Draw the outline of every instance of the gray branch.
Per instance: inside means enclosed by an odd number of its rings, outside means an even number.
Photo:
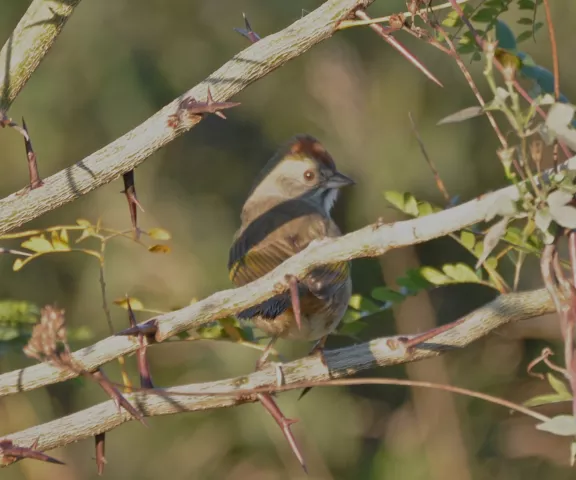
[[[299,56],[316,44],[329,37],[335,32],[338,22],[346,18],[355,9],[369,5],[374,0],[329,0],[312,12],[278,33],[266,37],[239,53],[199,84],[171,102],[143,123],[121,137],[75,164],[45,179],[43,187],[28,191],[22,190],[0,200],[0,235],[78,198],[115,179],[138,166],[153,153],[191,128],[200,121],[201,115],[184,120],[176,127],[170,126],[170,116],[177,113],[181,102],[185,98],[194,98],[199,101],[205,101],[209,86],[215,101],[226,101],[257,80],[264,77],[290,60]],[[71,2],[55,2],[63,5]]]
[[[0,109],[6,111],[10,106],[52,46],[55,40],[81,0],[34,0],[8,39],[0,52]]]
[[[287,260],[266,275],[242,287],[218,292],[185,308],[153,318],[158,328],[155,338],[157,342],[236,313],[259,303],[289,288],[285,276],[293,275],[299,278],[315,267],[320,265],[363,257],[379,256],[392,249],[419,243],[443,236],[482,221],[488,216],[493,215],[503,203],[518,199],[518,187],[511,186],[451,208],[431,215],[410,220],[381,225],[371,225],[341,237],[314,242],[301,252]],[[59,369],[47,363],[43,363],[0,375],[0,397],[41,387],[73,378],[77,374]],[[134,337],[112,336],[74,353],[74,358],[80,367],[91,372],[100,366],[121,356],[135,352],[140,345]],[[563,165],[570,169],[576,169],[576,156]]]
[[[284,364],[282,368],[285,386],[296,385],[303,382],[317,382],[334,378],[350,376],[362,370],[379,366],[386,366],[416,361],[438,355],[444,352],[463,347],[508,323],[527,319],[555,311],[546,289],[525,292],[506,294],[465,316],[451,329],[440,334],[427,343],[413,350],[406,350],[396,337],[385,337],[349,347],[325,351],[325,365],[317,354]],[[254,388],[267,387],[274,388],[277,382],[275,369],[270,366],[264,370],[240,377],[220,381],[179,386],[153,391],[143,391],[124,395],[128,400],[147,417],[228,407],[255,401],[255,397],[246,391]],[[0,438],[9,439],[17,446],[28,447],[38,440],[37,450],[49,450],[105,432],[133,419],[125,410],[119,411],[114,402],[109,400],[71,415]],[[13,459],[0,457],[0,464],[5,465],[12,463]]]

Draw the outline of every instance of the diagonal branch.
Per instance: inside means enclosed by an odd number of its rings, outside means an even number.
[[[346,377],[365,369],[411,362],[438,355],[456,348],[462,348],[505,324],[530,318],[555,311],[554,306],[545,288],[533,291],[503,295],[459,320],[455,327],[435,337],[433,342],[414,349],[403,348],[399,337],[384,337],[365,343],[324,352],[324,360],[315,354],[283,365],[282,370],[286,387],[304,382],[319,382],[333,378]],[[274,389],[277,384],[276,371],[272,365],[262,370],[245,376],[213,382],[180,386],[152,391],[145,390],[125,395],[128,401],[137,406],[145,416],[155,416],[235,406],[244,403],[257,401],[256,395],[245,392],[248,390],[263,387]],[[38,438],[38,450],[46,451],[106,432],[134,418],[125,411],[119,411],[114,402],[110,400],[65,417],[3,437],[21,446],[31,445]],[[182,394],[196,394],[187,396]]]
[[[0,52],[0,110],[7,111],[14,100],[50,49],[64,26],[81,0],[34,0],[10,36]]]
[[[0,200],[0,235],[69,202],[115,179],[138,166],[153,153],[191,128],[201,120],[201,116],[194,116],[174,125],[170,118],[178,112],[181,102],[187,98],[206,99],[209,86],[215,101],[222,102],[243,90],[252,83],[305,52],[317,43],[328,38],[336,31],[338,22],[348,17],[354,9],[367,7],[374,0],[329,0],[309,14],[278,33],[265,37],[236,55],[202,82],[167,105],[154,115],[128,133],[75,164],[45,179],[44,187],[25,193],[21,191]]]
[[[373,257],[381,255],[392,249],[424,242],[481,222],[489,215],[494,213],[499,203],[508,200],[517,200],[519,196],[517,187],[513,185],[440,212],[410,220],[380,225],[371,225],[341,237],[328,239],[311,243],[306,249],[290,258],[268,274],[242,287],[221,291],[182,309],[157,316],[139,325],[152,325],[155,333],[155,341],[160,342],[180,333],[236,313],[266,300],[275,294],[288,290],[290,277],[300,278],[315,267],[330,263],[340,262],[362,257]],[[44,363],[0,375],[0,397],[45,386],[75,377],[74,372],[66,372]],[[73,353],[74,360],[83,370],[93,371],[105,363],[138,350],[141,346],[137,336],[113,336]],[[562,164],[572,170],[576,169],[576,156]]]

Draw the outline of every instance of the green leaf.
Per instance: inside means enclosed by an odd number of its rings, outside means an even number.
[[[387,287],[376,287],[371,291],[371,296],[377,300],[384,302],[400,303],[400,302],[404,301],[406,297],[404,295],[397,291]]]
[[[337,330],[336,334],[338,335],[350,337],[357,340],[357,335],[367,327],[366,323],[359,321],[355,322],[341,324],[340,328]]]
[[[402,193],[395,191],[388,191],[384,193],[386,200],[399,210],[409,215],[416,217],[418,216],[418,208],[417,201],[414,196],[409,193]]]
[[[556,377],[551,373],[547,373],[547,379],[549,383],[556,393],[560,394],[561,395],[569,395],[569,398],[573,398],[565,384],[560,379]]]
[[[476,243],[476,237],[472,232],[466,231],[462,231],[460,235],[460,241],[464,247],[470,250],[473,250],[474,246]]]
[[[525,25],[532,25],[533,23],[533,22],[532,18],[531,18],[523,17],[525,18],[520,18],[517,22],[518,24]]]
[[[464,263],[460,263],[452,265],[447,264],[442,267],[443,272],[457,283],[478,283],[480,280],[474,270],[468,265]]]
[[[485,110],[479,106],[472,106],[461,110],[447,116],[438,121],[436,125],[441,125],[445,124],[462,122],[469,119],[474,118],[483,114]]]
[[[561,436],[572,436],[576,435],[576,418],[571,415],[559,415],[537,425],[536,426],[537,429],[543,431],[555,434]]]
[[[536,396],[522,403],[527,407],[534,407],[544,405],[557,403],[571,401],[573,396],[569,395],[562,395],[555,393],[550,394],[545,394]]]
[[[425,266],[420,268],[420,273],[426,280],[434,285],[442,285],[452,283],[452,280],[446,275],[445,275],[440,271],[432,267]]]
[[[460,18],[458,13],[454,10],[451,10],[453,11],[449,12],[442,22],[442,25],[449,28],[453,27],[457,27],[463,24]]]
[[[481,8],[472,18],[473,21],[481,23],[489,23],[493,21],[498,16],[499,12],[497,9],[491,8]]]
[[[424,278],[421,272],[420,268],[417,269],[410,269],[406,272],[404,276],[397,278],[396,282],[399,286],[403,287],[413,294],[418,292],[421,290],[429,288],[433,284]]]
[[[347,309],[342,319],[342,323],[349,323],[354,322],[358,320],[363,317],[362,313],[352,309]]]
[[[148,231],[148,235],[152,238],[156,240],[166,241],[171,239],[171,235],[170,232],[165,229],[161,228],[154,228]]]
[[[7,324],[5,323],[16,324],[25,324],[32,325],[36,324],[41,310],[34,304],[25,301],[5,300],[0,302],[0,323]]]
[[[518,3],[518,8],[521,10],[534,10],[535,6],[535,4],[533,0],[519,0]]]
[[[516,37],[516,42],[519,43],[523,42],[528,39],[532,38],[533,34],[532,30],[527,31],[523,32]]]
[[[349,305],[357,310],[364,312],[374,313],[380,310],[379,306],[369,299],[366,298],[359,294],[355,294],[350,297]]]
[[[532,30],[534,34],[544,26],[544,23],[542,22],[536,22],[535,24],[534,22],[533,28]]]

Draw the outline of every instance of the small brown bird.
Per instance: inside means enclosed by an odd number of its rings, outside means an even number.
[[[334,160],[318,140],[308,135],[298,135],[293,138],[270,159],[257,179],[242,210],[241,227],[236,234],[230,252],[228,267],[232,282],[240,287],[266,274],[287,259],[302,250],[314,239],[340,236],[341,232],[329,215],[341,187],[354,184],[353,180],[337,171]],[[297,283],[301,316],[295,315],[290,292],[277,295],[262,303],[238,313],[237,318],[252,321],[254,325],[273,338],[258,365],[261,366],[275,341],[279,338],[313,341],[321,339],[318,346],[323,346],[326,336],[337,327],[345,312],[351,295],[350,265],[347,261],[323,266],[314,269]]]

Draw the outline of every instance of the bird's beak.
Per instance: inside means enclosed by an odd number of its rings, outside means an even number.
[[[355,184],[356,182],[350,178],[343,174],[339,172],[335,172],[331,177],[326,180],[325,185],[328,188],[332,188],[336,189]]]

